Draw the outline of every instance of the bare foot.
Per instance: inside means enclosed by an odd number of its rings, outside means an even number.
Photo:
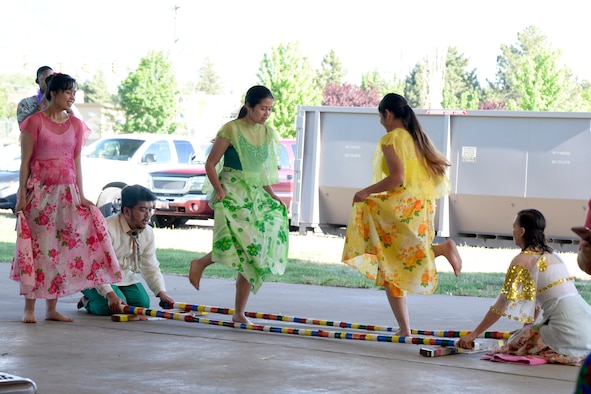
[[[27,323],[35,323],[37,322],[36,319],[34,312],[29,311],[25,311],[25,313],[22,319],[22,322]]]
[[[189,279],[190,283],[195,287],[195,289],[199,290],[200,280],[203,272],[205,268],[202,263],[201,265],[200,263],[200,259],[193,259],[190,264]]]
[[[22,321],[25,323],[36,323],[35,311],[35,307],[36,299],[32,299],[26,298],[25,299],[24,315]]]
[[[448,260],[454,271],[455,276],[457,277],[460,275],[462,267],[462,260],[457,248],[456,243],[450,239],[442,244],[443,250],[443,256]]]
[[[411,332],[407,332],[400,330],[398,330],[395,334],[395,336],[399,336],[404,337],[411,336]]]
[[[236,323],[241,323],[250,324],[254,324],[243,314],[234,314],[232,317],[232,321]]]
[[[73,322],[73,318],[64,315],[56,311],[48,311],[46,314],[45,320],[57,321],[64,322]]]
[[[190,283],[199,291],[200,281],[201,277],[205,268],[211,264],[212,264],[211,257],[211,251],[209,253],[202,257],[198,259],[193,259],[190,264],[189,279]]]

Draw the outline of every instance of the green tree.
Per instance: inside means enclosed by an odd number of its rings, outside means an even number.
[[[404,94],[412,107],[417,108],[439,108],[442,106],[445,75],[445,55],[440,52],[438,47],[434,52],[430,53],[417,63],[409,75],[405,80],[405,85]]]
[[[428,100],[427,78],[424,65],[421,61],[414,66],[414,67],[406,78],[404,85],[404,95],[412,108],[421,108],[425,107]]]
[[[181,83],[183,84],[179,86],[179,93],[182,95],[190,95],[196,92],[197,90],[196,83],[197,82],[188,80]]]
[[[551,110],[553,111],[572,112],[587,112],[590,110],[589,103],[585,98],[587,82],[586,81],[580,82],[578,80],[573,74],[570,68],[563,66],[559,81],[561,88],[557,96],[557,100]]]
[[[518,41],[513,45],[501,45],[501,55],[497,57],[497,66],[496,81],[491,85],[507,102],[508,108],[516,110],[546,111],[557,110],[568,96],[571,87],[570,74],[568,70],[559,66],[561,54],[559,50],[554,50],[547,41],[547,37],[540,32],[536,27],[530,26],[517,34]]]
[[[383,96],[389,93],[393,93],[404,94],[404,90],[405,82],[403,79],[399,79],[395,74],[391,80],[387,80],[381,75],[376,68],[373,72],[362,73],[361,82],[361,87],[368,90],[373,86],[376,88],[380,96]]]
[[[32,75],[24,74],[5,74],[0,77],[8,91],[11,92],[28,89],[37,89],[38,87],[37,83],[35,83],[35,70]]]
[[[469,60],[463,54],[459,54],[456,47],[449,47],[447,53],[442,107],[446,109],[478,109],[480,99],[482,95],[480,85],[477,78],[475,70],[467,71]]]
[[[177,95],[177,83],[172,71],[172,66],[163,53],[150,51],[146,57],[142,58],[136,71],[129,74],[119,87],[120,105],[125,114],[125,122],[122,126],[123,133],[173,133],[177,127],[176,119],[177,115],[176,99]]]
[[[107,83],[103,71],[99,68],[94,75],[92,81],[86,81],[80,84],[78,88],[84,91],[85,97],[85,101],[91,103],[100,103],[98,104],[112,103],[114,100],[112,96],[109,92]]]
[[[213,62],[206,56],[199,71],[200,78],[196,86],[196,90],[208,94],[214,95],[223,93],[223,86],[221,82],[220,78],[215,71]]]
[[[591,83],[588,81],[583,81],[579,86],[581,90],[581,111],[587,112],[591,112]]]
[[[315,73],[308,58],[301,54],[298,42],[291,42],[273,47],[270,54],[265,53],[261,62],[257,76],[259,83],[271,89],[275,98],[273,113],[269,121],[270,125],[276,129],[282,137],[295,137],[295,121],[298,105],[320,105],[321,99],[321,93],[318,89],[315,79]]]
[[[11,119],[16,118],[16,105],[10,103],[9,100],[11,93],[28,91],[39,88],[34,81],[36,77],[23,74],[0,74],[0,119]]]
[[[341,82],[346,73],[347,72],[343,69],[341,61],[334,50],[332,50],[323,57],[321,64],[321,68],[318,72],[317,77],[317,86],[321,92],[329,85],[341,85]]]

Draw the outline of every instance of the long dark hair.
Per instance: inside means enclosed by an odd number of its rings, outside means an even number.
[[[423,130],[417,117],[405,98],[399,94],[389,93],[379,102],[378,110],[381,115],[386,116],[386,110],[390,111],[396,119],[400,119],[406,129],[411,135],[415,143],[416,150],[420,157],[424,158],[427,165],[426,168],[428,173],[432,175],[441,176],[451,164],[435,147],[429,137]]]
[[[77,85],[75,79],[67,74],[55,73],[47,77],[45,81],[47,85],[45,96],[48,101],[51,101],[51,92],[56,92],[75,89]]]
[[[275,99],[272,93],[267,87],[260,85],[255,85],[249,89],[246,93],[245,100],[245,104],[249,104],[252,109],[257,105],[264,99],[269,98],[273,100]],[[243,105],[240,110],[238,115],[238,119],[244,118],[248,112],[246,105]]]
[[[546,244],[546,237],[544,232],[546,225],[545,218],[541,212],[535,209],[525,209],[518,212],[516,221],[520,227],[524,228],[524,241],[523,250],[530,248],[543,251],[544,252],[550,253],[554,250]]]

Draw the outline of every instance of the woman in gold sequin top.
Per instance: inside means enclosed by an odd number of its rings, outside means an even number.
[[[283,274],[287,263],[289,227],[286,204],[275,193],[271,185],[278,183],[278,155],[280,147],[278,136],[274,129],[265,124],[271,114],[274,98],[270,90],[257,84],[247,91],[244,105],[241,109],[238,118],[225,124],[219,131],[205,165],[209,184],[203,190],[209,189],[210,204],[214,211],[213,251],[191,262],[189,277],[191,284],[198,289],[203,270],[213,262],[227,265],[237,271],[235,309],[232,320],[239,323],[250,323],[245,314],[245,308],[250,292],[256,293],[269,274]]]
[[[504,353],[514,355],[540,358],[550,363],[557,363],[569,365],[579,365],[591,351],[591,307],[579,294],[565,264],[552,250],[547,244],[544,232],[546,223],[543,215],[535,209],[526,209],[518,213],[513,224],[513,235],[515,244],[521,248],[521,253],[514,257],[508,269],[499,297],[475,329],[469,334],[459,340],[459,347],[469,348],[471,343],[502,316],[525,324],[522,328],[514,332],[503,346],[488,353]],[[541,311],[544,315],[538,320]]]

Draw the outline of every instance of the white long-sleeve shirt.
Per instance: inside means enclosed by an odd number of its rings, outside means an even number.
[[[111,216],[106,219],[108,232],[120,266],[123,279],[114,285],[121,286],[125,286],[141,282],[134,269],[134,243],[130,228],[124,216],[121,214]],[[166,291],[164,279],[159,266],[159,262],[156,256],[156,249],[153,230],[149,225],[145,229],[137,231],[137,236],[139,245],[138,264],[139,272],[152,292],[157,296],[161,292]],[[104,296],[113,290],[110,284],[96,286],[97,291]]]

